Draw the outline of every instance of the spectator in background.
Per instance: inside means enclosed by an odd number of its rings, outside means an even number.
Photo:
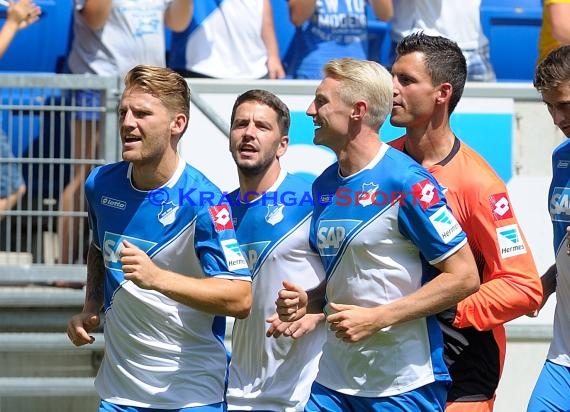
[[[368,35],[366,1],[341,0],[333,2],[318,0],[289,0],[289,14],[291,22],[296,26],[296,31],[284,61],[287,77],[294,79],[321,79],[323,65],[331,59],[341,57],[349,57],[359,59],[366,59],[368,55]],[[367,0],[378,19],[386,21],[391,19],[393,15],[393,7],[392,0]]]
[[[41,9],[30,0],[22,0],[16,3],[11,2],[7,8],[6,15],[6,19],[0,31],[0,59],[8,48],[17,32],[21,29],[25,28],[37,21],[41,13]],[[26,191],[26,186],[19,168],[15,163],[0,162],[0,220],[2,217],[2,212],[13,208]],[[0,158],[12,159],[14,155],[12,151],[10,142],[7,136],[0,130]]]
[[[568,217],[570,213],[570,208],[566,200],[570,191],[570,170],[565,166],[570,156],[570,44],[553,50],[537,67],[534,80],[534,85],[541,95],[555,125],[559,127],[567,139],[554,149],[552,156],[552,179],[549,191],[549,210],[553,228],[553,242],[555,262],[541,278],[544,289],[543,306],[552,293],[556,293],[556,306],[553,325],[553,338],[544,365],[533,390],[528,407],[528,412],[557,411],[570,411],[570,255]]]
[[[308,289],[315,287],[324,279],[324,270],[317,254],[309,245],[309,232],[312,209],[311,202],[299,203],[305,194],[310,193],[311,183],[288,173],[280,167],[280,159],[288,149],[290,118],[289,108],[276,96],[264,90],[249,90],[237,98],[231,115],[230,150],[236,164],[239,178],[239,188],[230,194],[233,215],[235,220],[236,235],[252,272],[253,301],[250,315],[245,319],[235,321],[232,336],[232,349],[227,396],[228,410],[285,411],[302,411],[307,401],[312,383],[316,376],[322,347],[326,333],[323,313],[308,315],[295,323],[281,323],[275,312],[275,297],[286,278]],[[298,202],[285,202],[283,194],[296,198]]]
[[[258,79],[262,78],[277,79],[284,77],[275,30],[270,0],[199,0],[194,3],[194,14],[190,26],[182,33],[173,33],[168,65],[185,77],[231,79]]]
[[[480,289],[437,317],[444,334],[444,355],[453,381],[448,394],[448,411],[492,411],[497,388],[503,367],[506,347],[504,323],[536,309],[542,298],[542,288],[533,258],[517,220],[504,183],[484,159],[456,137],[448,122],[463,93],[466,75],[466,63],[463,55],[456,43],[440,36],[429,36],[424,33],[415,33],[404,38],[397,46],[397,56],[392,68],[394,87],[394,102],[390,120],[392,125],[406,128],[406,134],[390,144],[406,153],[431,172],[441,185],[447,188],[446,197],[455,216],[465,232],[478,265],[481,284]],[[513,240],[505,247],[504,241],[510,234]]]
[[[570,0],[543,0],[542,25],[539,40],[539,62],[543,60],[551,51],[562,45],[566,45],[570,44]]]
[[[73,31],[73,41],[68,60],[69,71],[74,74],[94,74],[104,76],[122,76],[136,64],[148,64],[165,67],[165,25],[175,31],[184,30],[189,23],[192,11],[192,0],[75,0]],[[100,132],[100,113],[92,111],[74,113],[72,132],[72,155],[74,159],[95,159]],[[83,250],[79,250],[80,226],[81,220],[65,214],[60,221],[59,230],[60,241],[62,246],[60,263],[73,263],[78,259],[82,260]],[[70,181],[64,189],[60,199],[60,208],[63,213],[84,210],[81,189],[90,165],[79,164],[74,169]],[[78,106],[100,107],[101,92],[93,90],[78,90],[74,96]]]
[[[394,6],[394,17],[392,21],[392,32],[393,52],[397,43],[412,32],[423,31],[429,35],[446,37],[456,42],[462,51],[467,63],[467,81],[491,82],[497,80],[490,59],[489,42],[482,30],[480,15],[481,0],[397,0]]]
[[[93,238],[88,255],[86,292],[83,310],[69,321],[67,331],[69,339],[77,346],[92,343],[94,338],[88,334],[99,325],[101,307],[105,309],[105,354],[94,384],[102,400],[99,411],[149,412],[170,411],[222,412],[226,410],[224,398],[228,356],[224,347],[225,316],[247,317],[251,304],[251,276],[236,240],[229,205],[223,202],[222,193],[204,175],[184,161],[176,149],[188,125],[190,106],[190,91],[186,80],[170,69],[141,65],[133,68],[125,77],[125,88],[118,109],[123,161],[98,167],[91,172],[85,184],[85,189]],[[102,202],[111,198],[113,203]]]

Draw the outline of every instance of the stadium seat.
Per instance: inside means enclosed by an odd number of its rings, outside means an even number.
[[[481,6],[481,21],[483,29],[490,42],[491,61],[494,67],[498,81],[528,82],[532,80],[538,55],[537,45],[542,19],[542,9],[541,0],[483,0]]]

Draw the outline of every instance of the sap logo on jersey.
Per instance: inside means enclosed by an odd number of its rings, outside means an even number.
[[[242,252],[238,243],[235,239],[228,239],[226,240],[221,240],[220,243],[226,259],[226,263],[229,270],[233,271],[241,269],[247,269],[248,267],[246,260],[243,256]]]
[[[270,243],[270,241],[260,241],[262,242],[257,242],[245,244],[241,245],[242,249],[247,261],[249,269],[253,271],[256,266],[259,257],[267,247]]]
[[[145,252],[147,252],[154,247],[157,243],[148,241],[141,239],[108,232],[105,232],[103,244],[103,255],[106,268],[113,270],[123,270],[120,261],[120,252],[124,247],[121,241],[126,240]]]
[[[554,187],[552,194],[549,204],[549,210],[553,221],[570,222],[570,188],[562,187]]]
[[[462,229],[461,227],[451,212],[444,206],[442,206],[433,214],[429,218],[440,237],[446,244],[450,242],[456,235],[460,233]]]
[[[359,220],[350,220],[325,220],[319,221],[319,226],[317,232],[317,246],[321,255],[324,256],[333,256],[337,254],[340,247],[350,232],[352,232],[357,225],[362,222]]]

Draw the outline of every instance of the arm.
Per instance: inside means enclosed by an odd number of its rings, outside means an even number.
[[[174,0],[167,9],[165,13],[165,25],[175,32],[181,32],[185,30],[190,23],[193,13],[193,0]]]
[[[193,308],[207,313],[231,316],[238,318],[245,318],[249,313],[252,301],[251,282],[247,281],[216,278],[193,278],[162,269],[155,265],[147,254],[127,241],[123,241],[124,248],[120,252],[122,268],[126,279],[132,281],[138,286],[145,289],[153,289],[178,302]]]
[[[98,30],[102,28],[106,22],[110,14],[112,7],[112,0],[86,0],[83,8],[79,12],[85,20],[90,29],[94,30]]]
[[[289,13],[291,22],[297,27],[299,27],[314,14],[316,7],[316,0],[289,0]]]
[[[352,305],[342,305],[330,302],[330,308],[335,312],[327,316],[327,320],[331,325],[331,330],[336,331],[336,336],[346,342],[356,342],[366,338],[384,328],[438,313],[454,305],[462,299],[476,291],[479,285],[476,265],[469,246],[465,244],[456,253],[434,266],[440,270],[440,274],[413,293],[387,304],[371,308],[365,308]]]
[[[77,346],[81,346],[85,344],[94,342],[94,337],[89,335],[89,332],[98,327],[100,322],[100,318],[99,314],[103,305],[104,289],[103,287],[104,283],[105,270],[102,253],[92,242],[89,247],[87,259],[87,277],[84,306],[81,313],[73,316],[68,323],[67,332],[69,339]]]
[[[478,330],[489,330],[508,321],[529,313],[537,309],[542,301],[542,285],[530,250],[515,216],[510,201],[501,207],[513,216],[502,218],[496,218],[493,214],[494,207],[488,199],[494,194],[506,193],[506,189],[502,183],[480,193],[478,197],[481,201],[473,206],[472,215],[465,228],[470,241],[484,263],[482,270],[482,283],[479,291],[457,304],[453,325],[460,328],[465,327],[473,327]],[[520,245],[524,245],[525,249],[517,254],[503,257],[498,237],[497,228],[513,225],[519,231],[515,234],[521,239]],[[508,200],[506,196],[502,199]]]
[[[562,44],[570,44],[570,4],[555,3],[548,5],[549,9],[549,14],[550,22],[552,29],[552,34],[555,39]]]
[[[281,63],[280,55],[275,30],[271,5],[269,0],[264,0],[263,7],[263,12],[262,31],[261,36],[267,50],[267,57],[268,77],[271,79],[275,79],[284,78],[285,73]]]
[[[543,289],[543,298],[539,308],[531,313],[529,316],[534,317],[538,316],[539,311],[546,303],[549,297],[556,291],[557,279],[557,273],[556,264],[552,264],[547,270],[541,277],[541,282]]]
[[[392,19],[394,13],[393,8],[393,0],[369,0],[371,6],[373,10],[376,17],[380,20],[387,21]]]
[[[6,20],[0,31],[0,58],[2,57],[12,41],[17,32],[17,31],[30,25],[37,21],[41,12],[40,8],[34,4],[31,0],[22,0],[17,3],[10,3],[7,12]]]

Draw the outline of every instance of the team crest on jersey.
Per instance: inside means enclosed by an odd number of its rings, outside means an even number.
[[[362,221],[359,220],[342,219],[344,220],[323,220],[319,221],[318,229],[316,234],[317,238],[317,246],[321,256],[335,256],[346,238]]]
[[[265,216],[265,221],[273,226],[282,221],[284,217],[283,210],[284,212],[284,205],[279,203],[275,204],[267,204],[267,212]]]
[[[100,201],[101,205],[121,210],[125,210],[127,205],[126,201],[116,199],[106,196],[102,195]]]
[[[160,223],[164,226],[171,225],[175,220],[176,214],[180,206],[176,205],[171,201],[162,204],[161,209],[158,215],[158,219]]]
[[[241,244],[241,247],[249,268],[252,272],[257,264],[259,257],[271,242],[269,241],[261,241],[257,242],[245,244]]]
[[[506,258],[527,253],[526,252],[526,248],[520,232],[519,228],[517,224],[513,224],[497,228],[496,229],[500,252],[502,258]]]
[[[221,240],[220,242],[226,261],[227,266],[230,271],[233,271],[241,269],[247,269],[248,267],[247,263],[243,255],[237,240],[233,239],[229,239],[225,240]]]
[[[552,192],[552,194],[549,203],[549,209],[552,221],[566,222],[570,222],[570,188],[564,187],[555,187]]]
[[[560,159],[557,164],[556,167],[560,169],[567,169],[570,165],[570,161],[568,160]]]
[[[122,266],[120,262],[120,253],[124,246],[122,243],[123,240],[126,240],[134,245],[146,253],[156,245],[156,242],[152,242],[142,239],[129,236],[121,235],[109,232],[105,232],[102,248],[102,254],[104,259],[105,267],[106,267],[112,270],[122,270]]]
[[[208,206],[208,210],[213,221],[216,232],[220,232],[226,230],[233,229],[234,227],[229,208],[225,205]]]
[[[513,218],[512,209],[511,209],[507,194],[504,192],[500,193],[494,194],[489,197],[489,201],[493,216],[495,220],[500,220],[504,219]]]
[[[412,191],[416,200],[424,210],[428,208],[439,202],[439,195],[433,183],[429,179],[425,179],[422,181],[417,183],[412,186]]]
[[[362,191],[363,193],[359,195],[358,203],[364,207],[371,205],[375,195],[379,188],[378,184],[372,182],[368,183],[362,183]]]
[[[456,235],[460,233],[462,229],[461,227],[453,215],[446,206],[442,206],[434,213],[429,217],[429,219],[442,240],[443,240],[445,244],[449,243]]]

